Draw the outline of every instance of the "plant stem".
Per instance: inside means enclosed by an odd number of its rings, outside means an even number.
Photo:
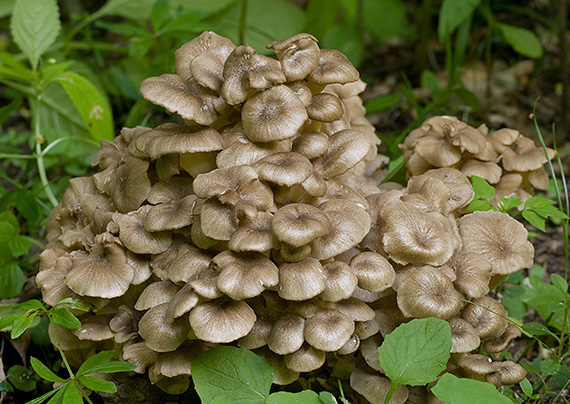
[[[52,327],[53,332],[56,345],[59,352],[61,356],[65,366],[72,380],[75,380],[75,376],[63,351],[59,342],[59,338],[57,334],[57,330],[56,330],[55,326],[50,317],[50,324]]]
[[[562,90],[562,133],[566,133],[568,131],[570,124],[570,119],[567,112],[570,110],[570,77],[569,64],[567,50],[567,29],[568,9],[567,0],[560,0],[559,17],[559,26],[558,33],[559,39],[561,71],[563,89]]]
[[[240,13],[238,27],[238,40],[240,44],[244,44],[245,35],[246,19],[248,0],[241,0],[240,5]]]
[[[386,395],[384,402],[384,404],[389,404],[390,400],[391,400],[392,396],[395,391],[395,390],[400,386],[392,381],[391,380],[390,388],[387,394]]]
[[[35,148],[35,154],[39,175],[45,192],[53,207],[57,206],[58,202],[49,185],[43,159],[43,151],[42,149],[43,137],[40,130],[40,121],[41,95],[41,89],[36,85],[36,92],[34,114],[33,118],[34,138],[36,143]]]

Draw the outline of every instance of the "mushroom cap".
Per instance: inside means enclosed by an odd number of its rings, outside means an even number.
[[[326,287],[326,278],[321,264],[318,260],[308,257],[299,262],[289,263],[284,263],[279,266],[279,280],[278,293],[280,297],[287,300],[300,301],[309,299],[318,295],[324,291]]]
[[[463,251],[482,255],[492,264],[492,274],[508,275],[524,268],[529,268],[533,265],[534,253],[534,248],[527,238],[528,232],[521,223],[506,214],[492,211],[480,211],[461,217],[459,229],[463,243]]]
[[[548,155],[548,159],[546,156],[542,148],[536,147],[533,140],[520,135],[516,140],[514,150],[510,148],[506,148],[502,153],[502,163],[504,170],[509,171],[523,172],[535,170],[540,168],[556,155],[555,151],[551,149],[547,149]]]
[[[410,263],[415,264],[426,264],[436,266],[442,265],[449,260],[453,253],[452,237],[448,230],[447,218],[442,215],[432,212],[423,212],[417,207],[398,200],[394,200],[386,204],[380,212],[380,217],[384,224],[382,242],[383,248],[389,255],[392,260],[403,265]]]
[[[486,295],[489,291],[489,284],[491,277],[491,263],[483,256],[477,253],[456,252],[450,260],[448,264],[453,270],[457,277],[454,283],[456,289],[469,298],[478,298]]]
[[[224,81],[223,74],[223,69],[225,62],[231,53],[235,48],[234,44],[218,46],[204,51],[191,60],[190,67],[192,78],[201,85],[210,90],[220,93]]]
[[[298,96],[288,87],[284,85],[279,85],[254,95],[244,104],[241,112],[243,129],[247,138],[253,142],[269,142],[291,138],[298,133],[308,118],[305,108]]]
[[[312,164],[306,157],[301,154],[293,152],[281,152],[269,155],[255,162],[251,165],[257,172],[261,180],[275,184],[290,187],[295,184],[301,184],[312,174]]]
[[[73,291],[79,295],[84,296],[111,298],[121,296],[126,293],[134,277],[134,268],[127,263],[124,249],[119,245],[115,243],[107,243],[103,245],[95,245],[93,249],[89,252],[83,251],[77,251],[72,253],[72,260],[70,270],[65,276],[65,284]]]
[[[409,179],[407,187],[408,192],[417,192],[428,178],[436,178],[441,180],[449,190],[450,197],[449,202],[452,210],[460,209],[468,205],[472,200],[474,196],[474,192],[470,182],[466,175],[460,171],[453,168],[445,167],[446,168],[433,169],[428,171],[421,175],[415,176]]]
[[[197,338],[207,342],[222,343],[227,343],[243,337],[251,331],[256,319],[255,311],[244,301],[239,301],[224,301],[208,302],[200,304],[192,309],[189,316],[190,325]]]
[[[195,293],[190,284],[187,284],[178,291],[170,301],[168,309],[166,314],[167,318],[171,321],[182,316],[187,313],[199,303],[201,299],[199,295]]]
[[[477,304],[468,304],[461,313],[461,317],[472,325],[482,340],[496,338],[502,335],[508,327],[508,314],[503,305],[496,300],[490,297],[484,296],[473,301]]]
[[[258,317],[249,333],[245,336],[238,340],[238,346],[251,350],[259,348],[267,345],[269,335],[273,325],[270,321],[263,319]]]
[[[319,93],[312,96],[310,103],[306,108],[309,119],[322,122],[332,122],[341,119],[344,113],[344,109],[339,98],[332,94],[324,93]]]
[[[305,343],[296,351],[286,355],[283,359],[286,367],[296,372],[310,372],[320,368],[324,363],[326,359],[326,353],[311,346]]]
[[[410,192],[410,191],[402,196],[401,200],[417,207],[426,212],[435,212],[445,215],[449,214],[452,209],[449,201],[451,197],[451,192],[440,179],[434,178],[427,178],[416,192]]]
[[[222,297],[224,294],[217,287],[217,279],[219,275],[219,271],[212,269],[208,269],[201,271],[198,275],[188,282],[196,293],[201,296],[210,299],[216,299]]]
[[[471,375],[484,375],[493,372],[495,368],[491,358],[483,355],[477,354],[469,354],[464,356],[458,361],[457,365]]]
[[[253,251],[262,252],[269,251],[273,248],[276,248],[276,241],[271,229],[271,223],[274,215],[269,212],[258,212],[256,216],[252,218],[246,217],[240,220],[238,229],[231,235],[228,245],[229,250],[238,252]]]
[[[317,238],[325,235],[331,230],[331,225],[327,215],[318,208],[308,204],[296,203],[292,203],[283,206],[274,214],[271,223],[271,228],[277,239],[294,247],[299,247],[308,244]]]
[[[496,152],[500,154],[504,152],[509,146],[515,142],[520,135],[520,134],[517,130],[506,128],[504,128],[493,132],[488,135],[489,140]]]
[[[238,228],[238,221],[232,205],[225,205],[215,198],[209,198],[204,201],[200,208],[200,222],[194,221],[193,227],[200,226],[201,231],[205,236],[214,240],[222,240],[226,241],[230,239],[232,235]]]
[[[305,320],[304,336],[306,341],[312,346],[320,350],[327,352],[331,352],[336,351],[341,348],[350,338],[354,332],[355,325],[353,321],[346,315],[334,309],[322,309]]]
[[[434,167],[449,167],[459,162],[461,159],[462,154],[460,148],[450,144],[446,138],[438,136],[425,136],[417,141],[414,146],[414,151],[423,159]]]
[[[383,339],[381,335],[377,334],[361,341],[360,352],[369,367],[381,373],[385,373],[381,366],[379,358],[378,349],[382,343]]]
[[[132,370],[137,373],[145,373],[146,368],[154,364],[159,355],[159,353],[151,349],[147,346],[145,342],[138,342],[128,345],[123,348],[123,359],[138,367]]]
[[[139,311],[144,311],[163,303],[167,303],[171,301],[181,288],[177,285],[169,281],[158,281],[150,284],[145,288],[139,296],[134,306],[135,309]]]
[[[387,394],[390,388],[391,384],[390,380],[386,377],[379,375],[378,372],[365,370],[358,367],[350,374],[350,386],[358,393],[371,403],[384,403]],[[408,398],[408,388],[404,385],[398,386],[390,400],[390,404],[404,404]]]
[[[279,271],[276,265],[272,261],[262,254],[257,252],[237,253],[229,250],[225,250],[214,257],[211,261],[221,270],[216,283],[218,289],[234,300],[241,300],[250,298],[259,295],[266,289],[277,285],[279,281]]]
[[[452,344],[451,353],[461,353],[470,352],[478,348],[481,344],[481,340],[473,327],[468,322],[461,318],[457,317],[454,317],[448,320],[451,329],[452,337]]]
[[[145,205],[136,211],[130,212],[126,214],[114,214],[113,219],[119,228],[119,239],[128,250],[137,254],[158,254],[167,250],[172,243],[172,235],[168,232],[156,232],[152,233],[145,230],[143,222],[144,218],[150,209],[151,205]]]
[[[334,83],[343,84],[357,81],[360,77],[358,72],[346,57],[346,56],[337,50],[331,49],[321,49],[320,51],[318,64],[305,79],[311,82],[320,85],[325,85]]]
[[[448,319],[458,315],[463,305],[461,301],[461,296],[455,289],[450,279],[440,271],[429,267],[425,267],[410,274],[401,284],[398,288],[397,295],[398,306],[405,317],[421,318],[434,317],[444,319]]]
[[[307,132],[302,134],[295,138],[292,145],[292,151],[299,153],[303,155],[309,159],[313,159],[318,157],[325,153],[328,150],[330,142],[329,141],[329,137],[325,134],[321,132]]]
[[[192,224],[193,215],[197,200],[196,195],[188,195],[178,200],[172,201],[169,203],[162,203],[152,206],[148,211],[143,220],[144,229],[150,232],[154,232],[178,229],[188,226]]]
[[[316,38],[309,34],[301,33],[284,40],[270,42],[266,47],[273,50],[280,60],[282,69],[288,81],[303,80],[310,72],[316,68],[319,62],[320,50],[317,44],[318,42]]]
[[[326,280],[325,281],[326,286],[324,291],[318,296],[323,300],[332,302],[336,302],[350,298],[358,283],[358,279],[349,265],[341,261],[331,261],[323,265]]]
[[[487,374],[485,378],[487,382],[494,384],[495,386],[506,385],[510,385],[518,383],[522,381],[527,375],[527,371],[520,365],[512,361],[503,361],[499,362],[494,362],[493,365],[495,369],[494,372]]]
[[[369,150],[370,144],[365,133],[356,129],[345,129],[337,132],[329,137],[330,146],[324,154],[314,160],[313,165],[316,172],[327,179],[333,178],[344,173],[353,167],[365,157]]]
[[[166,123],[159,126],[152,130],[146,131],[136,137],[129,145],[129,150],[135,157],[157,159],[162,156],[169,154],[177,154],[203,152],[217,151],[222,149],[222,139],[220,134],[215,130],[211,128],[203,128],[199,130],[195,128],[187,126],[180,126],[173,123]]]
[[[157,77],[150,77],[146,79],[141,83],[140,90],[143,98],[166,109],[169,113],[176,113],[186,120],[194,121],[201,125],[210,125],[218,118],[219,114],[216,109],[219,109],[220,100],[217,95],[201,86],[193,80],[186,81],[176,74],[164,74]]]
[[[304,340],[303,332],[305,324],[305,319],[297,315],[290,313],[285,313],[274,323],[268,336],[267,343],[268,347],[274,352],[280,355],[284,355],[292,353],[300,349],[303,344]]]
[[[247,45],[242,45],[235,48],[225,61],[223,72],[224,81],[220,93],[226,102],[231,105],[240,104],[246,99],[250,90],[263,90],[285,82],[286,78],[281,68],[279,61],[256,53],[255,49]]]
[[[382,256],[376,252],[369,251],[356,254],[350,261],[350,265],[358,280],[358,285],[359,287],[372,292],[381,292],[392,286],[395,280],[396,275],[393,266]]]
[[[173,351],[181,345],[186,339],[190,330],[187,318],[183,317],[170,321],[167,319],[168,303],[162,303],[148,310],[139,321],[139,333],[144,340],[147,347],[157,352],[166,352]]]
[[[470,159],[465,161],[461,169],[461,170],[466,176],[471,177],[475,175],[484,179],[491,184],[497,184],[500,179],[502,174],[502,170],[499,165],[492,161],[484,162],[480,161],[476,159]]]
[[[114,332],[110,329],[109,324],[110,319],[113,317],[113,314],[88,315],[81,316],[81,321],[82,325],[74,331],[74,335],[78,337],[80,340],[101,341],[108,340],[114,337]]]
[[[509,323],[504,333],[497,338],[493,339],[489,339],[483,342],[483,349],[488,353],[498,353],[506,350],[508,346],[512,340],[521,336],[522,335],[521,330],[518,326],[512,323]]]

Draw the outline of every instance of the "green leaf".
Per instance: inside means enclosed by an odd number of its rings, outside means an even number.
[[[49,314],[51,321],[65,328],[72,330],[78,329],[81,325],[80,320],[75,317],[70,311],[65,308],[54,308],[49,311]]]
[[[129,37],[141,36],[145,36],[150,35],[146,30],[138,26],[131,23],[113,23],[105,21],[97,21],[96,26],[100,28],[104,29],[108,31]]]
[[[11,102],[8,104],[4,106],[0,107],[0,126],[2,125],[4,121],[16,111],[19,109],[22,103],[23,99],[23,97],[21,93],[17,93],[13,98]],[[2,67],[1,65],[0,68]]]
[[[362,17],[366,27],[378,41],[384,41],[396,37],[404,36],[406,32],[406,27],[409,26],[406,19],[406,11],[404,2],[399,0],[363,0],[362,5]]]
[[[18,227],[16,227],[11,223],[7,221],[0,221],[0,242],[8,242],[14,237],[18,234]]]
[[[464,0],[460,1],[454,0],[443,0],[443,2],[439,12],[438,35],[439,41],[442,43],[471,15],[480,3],[482,0]]]
[[[69,297],[71,298],[66,298],[58,302],[54,307],[61,306],[66,306],[70,308],[71,309],[80,310],[86,312],[91,310],[95,307],[91,304],[83,301],[77,298],[73,298]]]
[[[563,312],[566,308],[565,302],[556,300],[554,299],[547,299],[546,304],[546,306],[549,311],[553,313],[559,313]]]
[[[6,375],[11,384],[17,389],[26,392],[31,392],[36,388],[37,380],[33,378],[32,372],[27,368],[23,366],[18,365],[14,365],[9,368]]]
[[[112,140],[114,137],[113,121],[111,109],[107,99],[89,80],[75,72],[66,72],[64,77],[58,80],[65,90],[83,119],[92,138],[96,140]]]
[[[30,363],[35,372],[43,379],[52,382],[59,382],[64,383],[66,380],[58,376],[50,369],[38,359],[34,357],[30,357]]]
[[[499,29],[505,39],[513,48],[516,51],[521,55],[533,58],[540,58],[543,53],[543,49],[539,39],[535,33],[526,29],[505,24],[498,24]]]
[[[561,276],[557,274],[551,274],[550,277],[551,283],[558,288],[561,292],[566,293],[568,290],[568,284],[566,280]]]
[[[495,194],[495,189],[484,179],[475,175],[472,175],[471,178],[473,189],[475,193],[474,199],[478,199],[480,198],[489,201],[492,199]]]
[[[548,335],[553,336],[556,340],[560,339],[544,325],[536,322],[529,322],[522,325],[522,331],[537,337],[540,336]]]
[[[521,204],[521,198],[519,197],[501,197],[498,208],[502,213],[506,213],[510,210],[517,207]]]
[[[434,94],[439,92],[440,90],[441,92],[441,87],[438,79],[434,72],[430,70],[424,70],[421,75],[421,87],[427,89],[431,90]]]
[[[34,69],[36,70],[39,59],[55,40],[61,29],[58,6],[55,0],[17,0],[13,12],[11,24],[11,29],[14,40],[30,61]]]
[[[397,93],[393,93],[388,95],[379,97],[372,100],[368,102],[364,105],[366,109],[366,114],[373,114],[382,112],[397,106],[401,101],[401,95]]]
[[[406,384],[413,386],[424,385],[436,379],[439,374],[445,370],[445,365],[450,356],[451,343],[451,332],[449,324],[444,320],[433,318],[415,319],[399,326],[385,338],[382,344],[378,349],[379,353],[380,365],[392,382],[398,385]]]
[[[319,398],[319,395],[313,391],[309,390],[305,390],[300,392],[295,393],[287,392],[279,392],[270,394],[267,398],[265,402],[267,404],[322,404]]]
[[[133,370],[136,366],[124,361],[119,361],[107,362],[114,357],[114,351],[103,351],[86,360],[79,368],[76,374],[77,377],[89,374],[98,373],[109,373],[124,372]]]
[[[169,0],[156,0],[151,10],[151,16],[150,14],[151,23],[154,32],[158,32],[161,27],[169,20]]]
[[[12,325],[11,335],[10,335],[12,339],[15,339],[22,335],[31,325],[33,321],[38,314],[38,312],[34,310],[26,312],[24,315],[18,316],[14,321]]]
[[[31,247],[31,242],[26,236],[17,235],[8,241],[8,245],[13,256],[19,256],[23,255],[28,252]]]
[[[489,201],[483,200],[473,200],[466,208],[467,210],[472,212],[477,211],[488,211],[493,209],[493,207]]]
[[[74,381],[69,383],[67,387],[64,391],[62,398],[62,404],[83,404],[83,397],[81,391],[81,387]]]
[[[265,359],[246,349],[229,346],[219,346],[201,354],[192,361],[192,375],[196,390],[204,404],[211,403],[217,396],[228,395],[232,398],[234,404],[263,404],[269,392],[274,376],[273,370]]]
[[[63,385],[51,391],[50,391],[39,397],[27,402],[26,404],[39,404],[43,403],[46,399],[58,393],[65,385]]]
[[[321,401],[325,404],[338,404],[337,400],[336,399],[333,394],[327,391],[323,391],[319,393],[319,397]]]
[[[12,298],[19,295],[26,280],[23,272],[16,262],[8,262],[0,267],[0,299],[7,298]]]
[[[539,229],[544,232],[546,231],[545,226],[545,218],[540,216],[535,212],[533,210],[525,209],[524,209],[521,214],[531,225]]]
[[[78,379],[80,383],[81,383],[87,388],[94,391],[98,391],[108,393],[117,393],[117,387],[113,382],[105,380],[99,377],[93,376],[80,376]]]
[[[308,0],[305,13],[307,17],[305,30],[318,38],[324,38],[328,31],[333,28],[337,21],[339,10],[338,0]]]
[[[547,375],[556,375],[560,370],[561,365],[559,361],[555,359],[552,359],[548,358],[543,360],[540,364],[540,368],[541,372]]]
[[[323,39],[323,43],[326,48],[336,49],[342,52],[351,62],[355,67],[359,66],[362,60],[365,47],[361,32],[357,28],[355,25],[349,24],[345,21],[341,21],[333,26],[327,33]]]
[[[533,388],[531,382],[526,378],[519,383],[519,384],[524,394],[525,394],[530,397],[533,393]]]
[[[436,397],[448,404],[512,404],[511,400],[497,391],[497,390],[492,384],[471,379],[459,378],[449,373],[445,373],[439,380],[435,386],[431,390]]]

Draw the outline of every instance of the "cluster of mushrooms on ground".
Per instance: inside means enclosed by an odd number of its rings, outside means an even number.
[[[523,224],[499,212],[465,212],[474,195],[468,176],[482,176],[497,189],[497,196],[517,194],[523,198],[547,187],[546,156],[532,141],[511,128],[489,133],[485,126],[474,128],[452,117],[433,117],[411,133],[401,147],[408,161],[408,187],[392,183],[380,184],[387,159],[378,153],[379,140],[366,118],[359,94],[366,86],[346,57],[336,50],[320,49],[315,38],[305,33],[267,44],[277,57],[263,56],[247,45],[238,46],[212,32],[205,32],[176,51],[176,73],[147,78],[140,87],[143,97],[184,119],[185,125],[167,123],[154,128],[125,128],[113,142],[104,141],[93,162],[101,170],[92,176],[72,179],[61,203],[48,217],[48,241],[37,277],[45,302],[52,305],[67,297],[79,297],[99,310],[79,316],[83,326],[74,332],[57,327],[60,347],[77,363],[101,349],[115,349],[117,356],[137,366],[134,372],[147,373],[152,383],[175,395],[190,387],[192,358],[218,344],[234,344],[264,356],[275,370],[275,384],[290,384],[302,373],[314,371],[341,358],[350,358],[350,387],[371,402],[378,402],[389,382],[379,365],[377,347],[398,325],[416,318],[436,317],[450,322],[453,343],[447,372],[500,385],[514,384],[526,376],[522,367],[510,361],[496,361],[471,352],[481,347],[487,353],[501,352],[521,332],[507,321],[505,308],[487,293],[509,274],[532,265],[534,252]],[[427,388],[400,386],[391,402],[438,402]]]

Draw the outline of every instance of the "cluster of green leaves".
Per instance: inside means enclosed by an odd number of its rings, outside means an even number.
[[[546,219],[568,219],[568,216],[556,206],[554,201],[541,194],[529,198],[522,204],[521,198],[517,196],[503,197],[494,205],[492,201],[497,190],[484,179],[477,176],[471,176],[473,189],[475,193],[473,200],[466,208],[469,211],[487,211],[491,210],[516,216],[520,213],[530,224],[544,232],[546,231]]]
[[[28,253],[31,247],[31,242],[29,238],[20,234],[19,224],[17,218],[9,211],[0,212],[0,298],[11,298],[17,296],[20,292],[25,282],[25,276],[20,264],[20,258]]]
[[[36,375],[45,381],[60,384],[52,390],[27,403],[30,404],[39,404],[50,398],[49,404],[82,404],[84,399],[90,401],[84,389],[108,393],[115,393],[117,389],[114,383],[92,374],[124,372],[132,370],[135,366],[123,361],[110,361],[114,355],[114,351],[106,351],[100,352],[86,360],[76,372],[72,371],[62,350],[58,349],[69,374],[69,378],[59,377],[50,367],[34,357],[30,357],[30,364]],[[59,345],[55,324],[70,330],[75,330],[81,327],[81,322],[70,310],[85,312],[93,310],[92,306],[72,298],[66,298],[50,309],[41,302],[34,299],[18,304],[0,306],[0,331],[9,331],[12,339],[18,338],[28,329],[32,330],[41,324],[40,320],[42,316],[48,319],[57,345]],[[14,365],[8,371],[8,378],[0,384],[0,391],[12,391],[16,389],[27,392],[33,391],[40,379],[32,375],[29,369],[19,365]]]

